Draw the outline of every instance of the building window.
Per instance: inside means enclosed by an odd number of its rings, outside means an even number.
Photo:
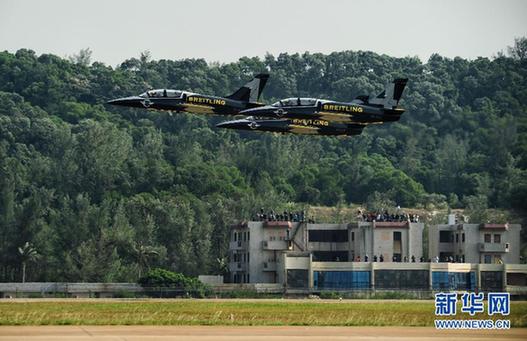
[[[313,251],[313,261],[320,262],[336,262],[338,261],[343,262],[347,262],[348,260],[348,252],[346,251]]]
[[[349,240],[348,230],[309,230],[308,238],[309,236],[309,242],[348,242]]]
[[[308,280],[309,276],[309,272],[308,270],[298,269],[288,269],[287,272],[287,287],[296,288],[307,288],[309,287]]]
[[[395,231],[393,234],[393,240],[396,241],[401,241],[402,237],[402,233],[398,231]]]
[[[355,239],[354,232],[351,232],[351,241],[354,241]]]
[[[527,286],[527,274],[525,273],[517,273],[507,272],[507,285],[522,286]]]
[[[467,290],[474,291],[476,282],[476,276],[475,272],[454,272],[432,271],[432,286],[434,290]]]
[[[466,242],[465,241],[465,234],[463,231],[462,236],[462,243]]]
[[[499,234],[494,234],[494,243],[501,243],[501,235]]]
[[[449,243],[453,241],[453,232],[449,231],[440,231],[439,235],[440,243]]]
[[[315,289],[333,290],[350,289],[365,289],[370,287],[370,271],[313,271],[313,278]]]
[[[491,234],[484,234],[484,242],[487,243],[491,243]]]
[[[237,239],[237,233],[235,232],[233,233],[234,237],[234,240],[236,243]]]
[[[456,233],[456,243],[459,243],[459,233]]]
[[[490,255],[484,255],[484,263],[487,264],[491,264],[492,260],[492,256]]]
[[[374,274],[375,278],[375,287],[381,289],[429,289],[429,271],[425,270],[376,270]]]

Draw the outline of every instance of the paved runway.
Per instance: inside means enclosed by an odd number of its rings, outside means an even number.
[[[0,326],[0,341],[18,340],[39,341],[63,340],[80,341],[149,341],[172,340],[207,341],[217,340],[222,341],[232,340],[237,341],[255,340],[262,341],[295,341],[299,340],[318,341],[341,340],[457,340],[463,341],[474,340],[527,340],[527,329],[514,329],[503,331],[472,330],[466,331],[441,331],[426,327],[298,327],[294,326],[262,327],[199,326]]]

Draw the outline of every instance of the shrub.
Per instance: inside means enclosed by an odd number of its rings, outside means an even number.
[[[342,299],[342,295],[340,293],[333,291],[322,291],[320,294],[320,298],[323,299]]]
[[[138,283],[144,288],[166,288],[170,290],[160,290],[164,292],[170,292],[172,288],[174,292],[181,292],[185,294],[185,296],[202,298],[211,295],[212,291],[208,286],[201,282],[196,278],[186,276],[182,274],[158,268],[156,268],[147,272],[144,276],[139,279]]]

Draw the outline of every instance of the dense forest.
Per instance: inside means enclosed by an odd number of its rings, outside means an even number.
[[[135,281],[148,267],[157,266],[191,275],[223,272],[227,252],[229,225],[238,220],[248,218],[260,207],[279,209],[317,205],[343,205],[366,202],[374,195],[404,207],[439,205],[460,208],[471,205],[522,210],[527,202],[527,38],[521,38],[505,53],[497,53],[497,57],[470,60],[432,55],[425,64],[416,57],[395,58],[364,51],[347,51],[328,54],[286,54],[239,58],[238,63],[209,63],[203,59],[151,60],[148,51],[113,68],[98,62],[91,63],[89,49],[67,59],[22,49],[14,53],[0,52],[0,281],[61,281]],[[297,95],[349,101],[358,95],[375,93],[395,77],[410,78],[401,103],[407,110],[400,122],[370,126],[360,136],[349,138],[302,136],[223,130],[214,127],[225,118],[108,107],[106,100],[137,94],[151,88],[173,88],[226,96],[258,72],[266,71],[272,75],[261,99],[266,102]]]

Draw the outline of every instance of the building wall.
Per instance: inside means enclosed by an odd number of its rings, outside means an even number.
[[[410,262],[413,255],[418,262],[423,253],[422,242],[422,232],[424,228],[424,224],[420,223],[409,223],[408,227],[373,227],[372,223],[359,222],[353,230],[357,230],[355,244],[356,255],[360,255],[362,261],[367,254],[371,261],[373,256],[379,257],[383,255],[385,261],[391,261],[396,250],[394,250],[394,232],[401,232],[400,252],[402,260],[405,258]]]
[[[284,254],[286,270],[305,270],[310,272],[306,279],[309,283],[291,288],[286,283],[287,290],[292,289],[293,292],[300,290],[315,292],[323,290],[363,290],[367,289],[392,290],[419,290],[440,291],[454,291],[463,292],[468,290],[489,291],[502,290],[516,294],[527,295],[527,264],[479,264],[457,263],[429,263],[365,262],[316,262],[312,261],[309,254]],[[508,276],[514,277],[512,281],[507,281]]]
[[[295,250],[301,247],[305,244],[303,240],[303,234],[300,230],[294,237],[295,243],[289,242],[288,238],[293,237],[293,233],[300,225],[300,223],[290,223],[277,226],[267,226],[266,222],[256,221],[234,226],[231,230],[231,236],[229,258],[229,268],[231,272],[231,282],[250,283],[280,283],[282,279],[280,278],[279,269],[284,267],[280,263],[282,260],[281,253],[291,250]],[[242,240],[240,248],[239,240],[234,241],[234,232],[239,236],[249,235],[248,241]],[[235,261],[235,254],[239,255],[242,261]],[[244,254],[249,257],[244,259]]]
[[[432,271],[439,272],[433,276],[438,280],[463,282],[464,275],[449,275],[449,273],[463,271],[469,273],[474,271],[463,268],[463,264],[451,264],[443,263],[428,265],[419,262],[422,255],[422,235],[424,227],[423,223],[411,223],[399,225],[387,223],[375,225],[366,221],[353,224],[312,224],[293,222],[250,222],[233,227],[232,232],[248,236],[247,240],[231,240],[230,260],[231,282],[237,275],[238,282],[287,284],[288,278],[297,281],[305,272],[291,270],[307,270],[311,286],[313,281],[313,271],[323,271],[324,266],[339,272],[330,274],[325,278],[329,283],[340,276],[350,281],[355,279],[353,274],[343,274],[338,271],[352,271],[357,267],[370,267],[370,272],[379,269],[409,271],[418,266],[431,266],[429,284],[433,284]],[[486,253],[481,251],[485,233],[489,233],[477,224],[431,225],[429,232],[429,255],[432,260],[442,252],[447,252],[460,260],[464,256],[465,266],[479,265]],[[520,225],[509,225],[506,230],[489,230],[492,235],[499,233],[501,237],[501,243],[490,243],[487,249],[509,243],[508,252],[498,253],[505,264],[519,263]],[[347,240],[339,241],[334,238],[329,241],[309,241],[310,230],[316,233],[338,231],[338,237],[345,233]],[[401,236],[400,246],[401,260],[406,256],[407,263],[391,263],[394,252],[394,232],[400,232]],[[482,275],[486,282],[493,283],[502,278],[504,283],[508,280],[502,270],[489,269]],[[337,257],[331,261],[317,261],[317,255],[341,255],[348,254],[347,259]],[[448,231],[452,233],[452,241],[441,243],[439,236],[440,231]],[[524,279],[522,272],[512,274],[511,283],[523,283]],[[245,261],[233,261],[234,254],[249,256]],[[373,262],[373,256],[384,255],[384,262]],[[375,285],[375,279],[372,273],[370,285]],[[477,272],[477,281],[481,282],[481,274]],[[410,262],[414,255],[416,263]],[[366,254],[369,262],[364,262]],[[461,237],[465,233],[465,242]],[[356,262],[358,256],[362,262]]]
[[[241,283],[281,283],[286,275],[281,255],[286,252],[307,252],[313,254],[315,259],[328,257],[324,260],[352,261],[358,258],[364,262],[366,255],[372,262],[374,255],[383,255],[386,262],[391,261],[394,251],[393,232],[401,232],[401,261],[405,256],[409,263],[413,254],[418,262],[422,254],[422,231],[424,227],[422,223],[411,223],[406,227],[389,227],[375,228],[372,223],[344,224],[312,224],[293,222],[266,222],[256,221],[233,226],[231,230],[229,266],[231,273],[230,281]],[[310,232],[320,235],[327,232],[328,236],[337,233],[339,238],[319,241],[310,241]],[[343,234],[347,237],[342,240],[339,239]]]
[[[521,226],[517,224],[512,224],[508,225],[507,229],[481,228],[481,224],[458,224],[454,225],[440,225],[430,226],[429,233],[429,255],[432,260],[436,257],[440,257],[442,253],[445,254],[450,253],[454,258],[464,256],[464,262],[469,263],[486,263],[485,255],[489,255],[491,263],[500,262],[497,260],[501,258],[501,262],[510,264],[519,263],[520,251],[520,234]],[[445,243],[440,241],[440,235],[441,231],[448,231],[452,233],[453,241]],[[491,243],[485,243],[485,234],[491,234]],[[494,243],[495,234],[499,234],[501,241],[498,243]],[[504,251],[505,244],[509,244],[506,252],[501,252]],[[466,236],[463,243],[463,233]],[[457,234],[460,238],[455,238]]]

